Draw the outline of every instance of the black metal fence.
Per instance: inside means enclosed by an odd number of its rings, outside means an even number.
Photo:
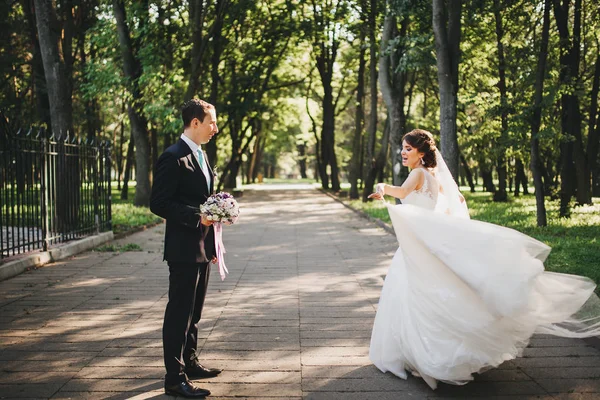
[[[49,246],[111,229],[111,211],[110,142],[81,141],[77,138],[47,136],[45,129],[20,130],[15,134],[0,133],[0,259],[38,249],[47,250]]]

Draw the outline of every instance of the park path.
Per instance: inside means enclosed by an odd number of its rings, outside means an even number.
[[[246,191],[241,199],[242,213],[239,224],[225,228],[226,260],[231,273],[223,282],[213,268],[201,329],[202,363],[225,369],[219,377],[197,382],[212,391],[211,399],[308,399],[323,400],[480,398],[485,399],[567,399],[588,400],[600,398],[600,350],[586,341],[535,336],[524,357],[478,376],[474,382],[462,387],[442,385],[434,393],[417,377],[404,380],[379,372],[368,360],[369,338],[381,286],[396,245],[394,237],[321,192],[308,187],[284,188],[277,190]],[[162,318],[167,299],[168,268],[162,261],[163,224],[120,240],[117,244],[138,243],[144,251],[119,253],[87,252],[0,283],[0,398],[40,398],[143,399],[168,398],[162,391],[163,369],[161,339]]]

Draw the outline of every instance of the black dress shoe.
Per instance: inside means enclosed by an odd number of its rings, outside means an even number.
[[[204,398],[212,393],[210,391],[205,389],[193,386],[190,382],[184,381],[176,384],[170,385],[165,384],[165,394],[173,396],[179,396],[189,398]]]
[[[223,371],[220,369],[212,368],[208,368],[196,362],[194,365],[185,367],[185,372],[188,378],[195,379],[210,378],[215,377]]]

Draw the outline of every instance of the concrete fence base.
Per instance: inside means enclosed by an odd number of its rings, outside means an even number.
[[[22,273],[34,267],[38,267],[48,263],[54,262],[80,253],[96,247],[114,239],[114,232],[110,231],[84,238],[80,240],[69,242],[53,248],[48,251],[35,253],[21,257],[13,261],[0,265],[0,282]]]

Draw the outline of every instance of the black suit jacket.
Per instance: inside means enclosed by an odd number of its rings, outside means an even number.
[[[150,208],[152,212],[166,220],[166,227],[164,251],[164,261],[175,263],[207,263],[215,254],[214,236],[213,227],[206,227],[199,223],[199,206],[204,203],[213,192],[214,175],[209,165],[209,172],[212,176],[210,189],[197,160],[197,156],[183,140],[179,139],[175,144],[166,149],[157,161],[154,171]]]

